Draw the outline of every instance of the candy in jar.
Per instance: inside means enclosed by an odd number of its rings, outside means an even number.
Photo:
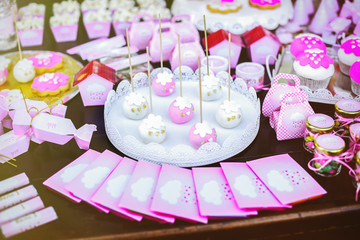
[[[360,103],[354,100],[350,99],[343,99],[336,102],[335,107],[335,124],[336,128],[339,132],[339,130],[345,131],[345,134],[349,134],[349,126],[354,123],[359,122],[360,122]]]
[[[315,147],[314,142],[315,138],[321,134],[331,133],[333,129],[335,124],[334,120],[329,116],[324,114],[318,113],[315,114],[311,115],[306,119],[306,128],[304,138],[304,145],[305,149],[311,152],[313,152]]]

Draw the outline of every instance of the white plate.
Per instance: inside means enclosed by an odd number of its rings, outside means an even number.
[[[152,94],[153,98],[153,102],[154,114],[161,115],[165,122],[166,126],[166,139],[160,144],[152,143],[148,144],[144,144],[141,139],[138,132],[138,127],[142,120],[130,120],[123,115],[121,106],[125,96],[131,91],[131,87],[128,81],[122,81],[119,85],[116,91],[111,91],[108,96],[105,106],[105,126],[108,137],[112,143],[118,150],[131,157],[140,160],[144,160],[160,164],[166,163],[178,166],[187,167],[199,166],[214,163],[231,157],[239,153],[249,146],[256,136],[258,132],[260,119],[260,102],[253,88],[247,89],[246,85],[243,80],[237,78],[231,88],[231,99],[236,101],[241,104],[242,110],[242,117],[240,125],[232,129],[224,129],[215,121],[215,113],[217,108],[223,100],[227,99],[227,90],[226,83],[228,75],[226,72],[221,72],[217,75],[221,80],[223,87],[223,97],[217,101],[209,102],[203,102],[203,119],[210,123],[217,131],[218,138],[216,143],[207,143],[197,150],[192,147],[188,139],[189,131],[192,125],[200,121],[199,102],[198,75],[188,68],[183,66],[183,96],[187,97],[194,104],[195,110],[194,118],[187,123],[179,125],[172,122],[168,115],[168,108],[170,104],[175,98],[179,96],[179,84],[177,70],[175,70],[175,79],[177,87],[175,93],[167,97],[162,97]],[[134,81],[135,91],[141,93],[148,99],[148,82],[146,74],[140,73],[134,76]],[[161,70],[156,68],[151,75],[151,79]],[[164,70],[171,72],[168,68]]]

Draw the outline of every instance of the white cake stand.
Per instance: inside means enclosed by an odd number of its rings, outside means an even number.
[[[281,6],[275,9],[263,10],[249,6],[248,0],[242,0],[242,8],[238,11],[234,13],[220,14],[222,13],[213,13],[208,10],[206,5],[212,1],[182,0],[175,0],[172,5],[171,10],[173,15],[187,14],[191,16],[192,21],[200,31],[204,31],[203,16],[205,13],[208,31],[214,32],[220,29],[224,29],[236,34],[241,34],[248,30],[249,30],[258,25],[262,25],[266,29],[272,30],[276,29],[280,25],[285,25],[289,20],[293,18],[293,8],[291,0],[281,0]]]
[[[197,150],[192,147],[188,139],[189,131],[192,125],[199,122],[199,102],[198,75],[186,66],[182,67],[183,81],[183,96],[186,96],[194,104],[195,112],[193,119],[187,123],[179,125],[172,122],[168,115],[168,108],[170,104],[179,94],[178,72],[175,70],[175,79],[177,86],[175,93],[167,97],[160,97],[153,94],[153,100],[154,114],[161,115],[165,122],[167,135],[165,141],[160,144],[154,143],[144,144],[138,133],[138,127],[142,120],[130,120],[123,115],[121,106],[125,96],[131,91],[131,84],[126,80],[119,83],[116,92],[112,90],[109,94],[104,108],[105,126],[107,135],[112,144],[120,151],[126,155],[135,159],[148,161],[159,164],[168,164],[185,167],[191,167],[205,165],[217,162],[231,157],[241,152],[252,143],[258,133],[260,121],[260,102],[253,88],[248,89],[244,81],[237,78],[231,87],[231,98],[241,104],[242,110],[242,117],[240,125],[232,129],[224,129],[215,121],[215,112],[220,103],[227,98],[226,94],[228,90],[226,86],[228,74],[220,71],[217,75],[221,80],[223,87],[223,98],[216,101],[210,102],[203,102],[203,118],[208,122],[216,129],[218,136],[217,142],[207,143]],[[135,91],[141,93],[148,99],[148,82],[146,74],[139,73],[134,76],[134,83]],[[152,79],[161,70],[156,68],[151,75]],[[171,72],[168,68],[164,70]]]

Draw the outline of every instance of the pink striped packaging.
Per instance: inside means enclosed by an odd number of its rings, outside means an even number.
[[[274,209],[291,208],[291,206],[281,204],[275,197],[268,189],[265,184],[260,180],[248,166],[246,163],[238,163],[224,162],[220,164],[228,182],[237,204],[239,208],[258,209]]]
[[[18,188],[26,185],[29,184],[29,179],[25,173],[22,173],[17,175],[6,179],[2,181],[0,181],[0,195]]]
[[[145,215],[151,219],[156,220],[162,222],[174,223],[175,218],[154,212],[150,210],[150,208],[161,167],[162,166],[143,161],[138,161],[133,173],[125,190],[119,202],[119,206]]]
[[[168,165],[164,164],[162,166],[151,207],[152,211],[175,216],[184,219],[197,222],[206,223],[208,222],[207,218],[200,215],[195,190],[192,174],[191,170],[186,169]]]
[[[217,218],[224,217],[245,217],[249,215],[256,215],[258,211],[245,210],[238,208],[232,193],[221,168],[219,167],[202,167],[200,168],[194,168],[192,169],[196,192],[199,205],[200,213],[203,216],[213,217]]]
[[[24,201],[32,198],[38,195],[37,191],[36,190],[33,185],[30,185],[28,186],[15,191],[9,193],[0,197],[0,210],[10,207]]]
[[[81,199],[75,196],[67,190],[66,191],[65,186],[69,183],[85,170],[90,164],[100,156],[99,152],[90,149],[76,159],[56,173],[42,183],[50,189],[55,191],[63,195],[73,201],[77,203],[81,202]]]
[[[86,167],[82,173],[78,175],[75,179],[66,185],[65,188],[67,190],[77,197],[104,212],[109,213],[108,209],[103,207],[100,205],[95,203],[90,200],[92,196],[111,173],[121,160],[120,156],[106,149],[98,158]]]
[[[7,222],[11,221],[15,219],[44,208],[44,205],[40,197],[36,197],[29,200],[19,204],[0,212],[0,225],[2,225]]]
[[[247,162],[249,166],[254,172],[266,185],[276,198],[283,204],[293,204],[321,196],[327,193],[298,163],[287,154],[273,156],[259,159]]]
[[[21,233],[27,231],[45,224],[55,220],[57,219],[57,216],[55,211],[52,206],[44,209],[24,216],[20,218],[16,219],[1,226],[1,230],[3,234],[6,238],[8,238]]]
[[[120,215],[133,220],[140,221],[142,220],[142,215],[132,212],[124,208],[118,207],[118,202],[124,191],[129,181],[137,162],[124,156],[122,160],[114,170],[107,178],[100,187],[94,195],[92,196],[91,201],[110,209],[113,212]]]

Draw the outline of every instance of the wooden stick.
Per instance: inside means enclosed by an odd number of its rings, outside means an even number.
[[[148,75],[149,91],[149,95],[150,107],[151,113],[153,113],[152,100],[151,84],[150,73],[150,60],[148,47],[146,47],[147,59],[147,67]]]
[[[13,12],[13,16],[15,28],[16,35],[18,48],[20,59],[21,61],[23,58],[20,42],[18,33],[17,22],[15,7],[16,7],[16,0],[14,2],[14,6],[12,8]]]
[[[200,123],[204,122],[202,120],[202,94],[201,79],[201,66],[200,57],[198,57],[199,74],[199,83],[200,99]]]
[[[23,90],[20,86],[20,90],[23,97],[24,102],[27,112],[29,112],[29,111],[26,101],[25,96],[23,92]]]
[[[130,74],[130,78],[132,90],[133,93],[134,91],[134,87],[132,73],[133,75],[132,68],[131,59],[130,48],[129,39],[128,28],[126,28],[126,36],[127,40],[128,54],[129,62]]]
[[[206,53],[207,69],[207,75],[209,75],[209,67],[208,52],[208,46],[207,35],[206,24],[205,15],[203,15],[204,27],[205,41]]]
[[[160,42],[160,59],[161,69],[161,73],[163,73],[163,60],[162,45],[162,37],[161,22],[161,17],[159,13],[159,26]]]
[[[228,72],[229,76],[228,77],[228,100],[230,103],[230,89],[231,73],[231,63],[230,65],[231,57],[231,33],[229,33],[228,37],[229,45],[229,49],[228,64]]]
[[[182,97],[182,78],[181,63],[181,57],[180,42],[180,35],[178,35],[178,46],[179,62],[179,72],[180,88],[180,97]]]

